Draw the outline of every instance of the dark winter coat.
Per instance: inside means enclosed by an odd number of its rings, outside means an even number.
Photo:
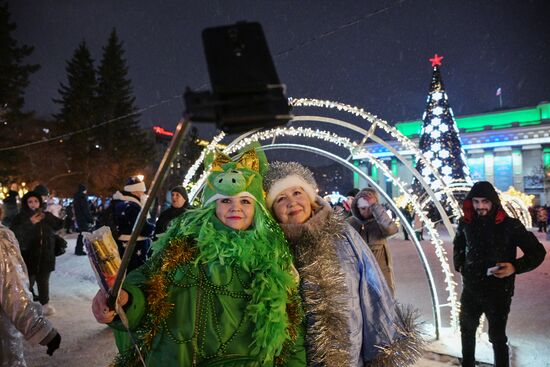
[[[123,241],[127,241],[132,232],[133,227],[141,210],[142,205],[139,198],[126,191],[120,191],[122,192],[117,192],[113,195],[113,199],[115,207],[115,220],[120,236],[123,236]],[[140,237],[147,238],[152,237],[155,227],[150,221],[146,221],[140,233]]]
[[[15,234],[18,240],[22,256],[27,266],[29,275],[34,275],[40,272],[50,272],[55,270],[55,232],[63,227],[63,221],[52,214],[48,212],[44,212],[45,217],[40,222],[33,224],[30,218],[34,213],[28,206],[27,199],[32,196],[38,197],[41,206],[43,204],[40,195],[36,196],[32,191],[23,196],[21,204],[21,211],[13,220],[10,228]]]
[[[113,195],[114,213],[114,219],[118,234],[118,238],[116,240],[121,258],[124,254],[126,246],[131,236],[133,228],[141,210],[142,205],[139,198],[128,192],[124,191],[120,192],[118,191]],[[151,239],[155,229],[155,224],[146,219],[137,239],[134,251],[131,257],[128,267],[128,272],[142,265],[148,258],[152,241]]]
[[[463,282],[463,287],[475,292],[485,293],[496,292],[503,292],[511,297],[514,292],[515,274],[520,274],[532,270],[541,264],[544,259],[546,252],[543,246],[537,239],[534,234],[528,231],[519,220],[508,216],[503,209],[496,193],[491,192],[487,195],[480,196],[470,195],[465,199],[463,206],[464,216],[460,219],[454,241],[454,269],[462,274]],[[500,278],[487,274],[487,269],[494,266],[498,262],[511,262],[515,268],[515,273],[508,277]],[[478,216],[473,207],[472,197],[487,197],[493,204],[493,209],[486,218]],[[524,255],[516,259],[517,246],[521,249]]]
[[[73,200],[73,205],[74,213],[76,221],[79,231],[88,231],[93,223],[93,218],[91,214],[86,195],[84,192],[86,189],[84,186],[80,185],[78,190],[75,194]]]
[[[11,223],[14,218],[18,213],[17,195],[18,195],[16,191],[10,190],[7,197],[4,200],[3,206],[4,212],[4,217],[1,223],[8,227],[9,227]]]
[[[171,207],[163,211],[160,215],[156,223],[155,233],[155,237],[165,232],[166,232],[171,221],[185,212],[187,208],[184,206],[180,208],[176,208],[171,206]]]

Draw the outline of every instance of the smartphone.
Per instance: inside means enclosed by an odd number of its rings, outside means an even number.
[[[189,91],[185,93],[185,100],[189,117],[199,121],[215,121],[218,128],[228,133],[239,133],[258,128],[265,128],[278,126],[286,124],[292,117],[286,96],[285,86],[280,83],[261,25],[255,22],[239,22],[232,25],[203,29],[202,36],[208,70],[212,87],[212,94],[207,93],[196,93]]]
[[[500,269],[500,266],[496,265],[498,266],[490,267],[487,269],[487,276],[489,276],[493,275],[494,272]]]
[[[256,22],[239,22],[233,25],[208,28],[203,31],[202,35],[204,48],[213,92],[220,94],[238,92],[253,92],[259,90],[265,90],[267,85],[276,85],[280,83],[264,34],[260,24]]]

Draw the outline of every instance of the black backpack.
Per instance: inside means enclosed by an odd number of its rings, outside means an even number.
[[[107,226],[110,228],[113,238],[117,241],[120,234],[115,219],[115,209],[116,203],[120,200],[112,200],[109,205],[101,214],[98,220],[98,228],[103,226]]]

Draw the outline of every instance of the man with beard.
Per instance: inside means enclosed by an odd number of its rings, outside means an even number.
[[[543,246],[532,233],[526,230],[519,220],[508,216],[502,208],[498,195],[491,183],[482,180],[474,185],[464,201],[463,208],[464,216],[460,219],[454,241],[454,262],[455,270],[461,273],[463,286],[461,299],[460,323],[462,346],[462,366],[473,367],[475,363],[476,330],[479,324],[480,316],[484,313],[487,318],[489,339],[493,346],[494,356],[494,366],[499,367],[509,367],[509,356],[506,332],[506,325],[514,289],[515,274],[520,274],[534,269],[543,262],[546,252]],[[517,246],[521,249],[524,255],[516,259]]]

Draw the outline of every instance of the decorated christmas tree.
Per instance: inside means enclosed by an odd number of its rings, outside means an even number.
[[[419,148],[426,159],[431,162],[447,186],[458,186],[471,184],[469,168],[466,164],[466,158],[461,143],[458,130],[441,77],[440,68],[443,57],[436,54],[430,60],[432,64],[433,72],[427,102],[426,109],[423,115],[423,124],[419,144]],[[425,166],[423,162],[417,159],[416,168],[436,194],[436,199],[441,200],[442,196],[439,192],[442,188],[440,182],[436,180],[431,168]],[[420,197],[425,193],[419,182],[415,179],[413,183],[414,192]]]

